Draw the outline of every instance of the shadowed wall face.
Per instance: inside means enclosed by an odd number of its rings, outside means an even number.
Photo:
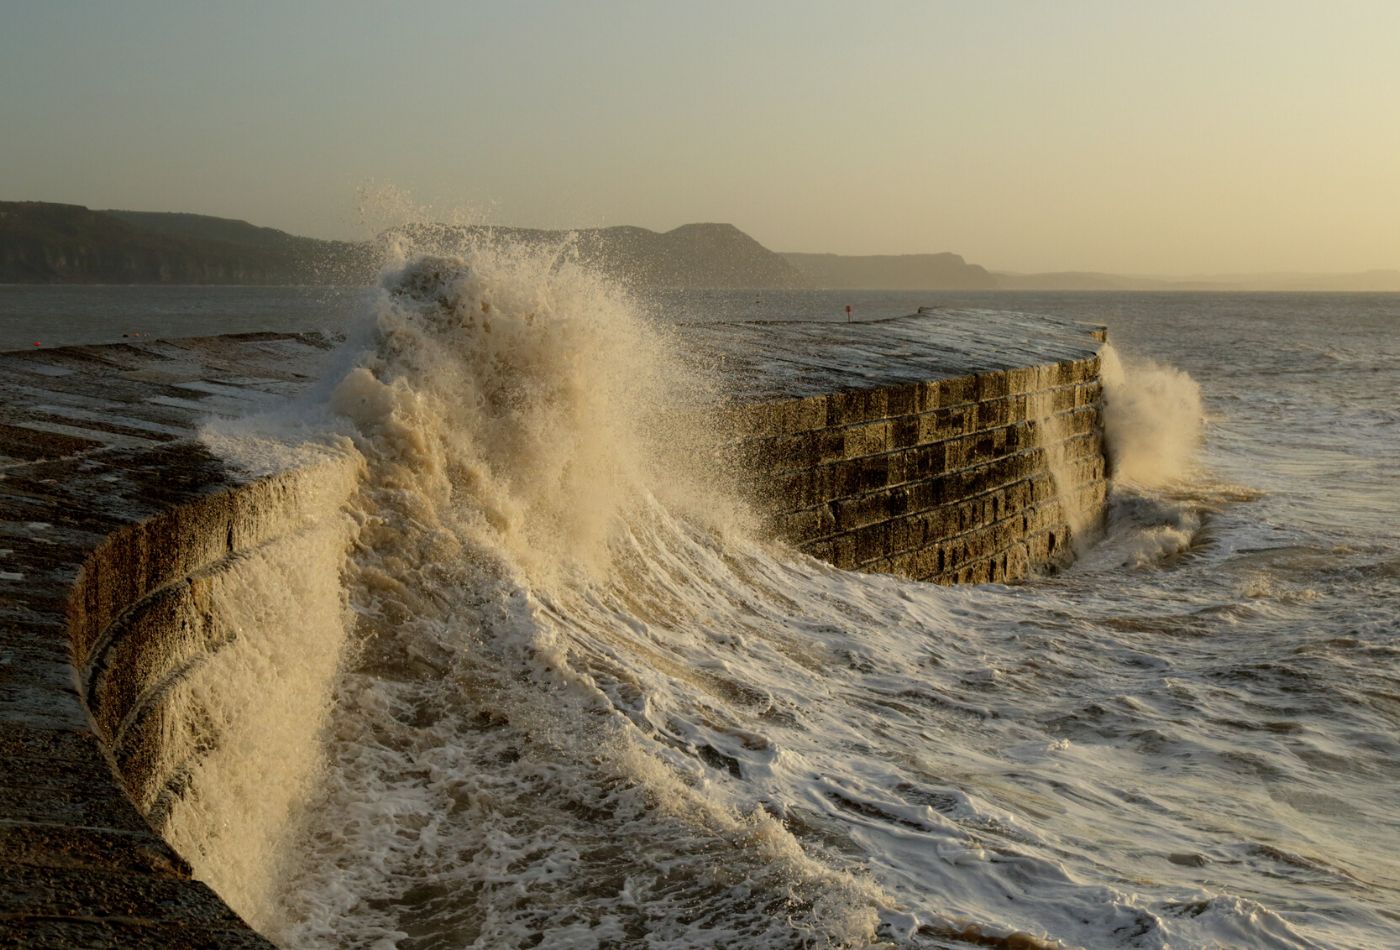
[[[1090,358],[915,384],[759,404],[736,412],[734,421],[761,492],[769,501],[778,533],[807,553],[843,568],[891,573],[945,584],[1013,581],[1071,558],[1074,544],[1097,527],[1107,503],[1098,356]]]

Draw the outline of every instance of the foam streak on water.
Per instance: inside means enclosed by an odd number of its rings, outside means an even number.
[[[676,420],[712,387],[691,374],[629,300],[563,259],[483,248],[466,256],[409,258],[384,281],[372,344],[338,380],[329,404],[365,464],[344,584],[358,623],[325,741],[327,767],[284,862],[268,864],[256,919],[285,946],[938,946],[1059,944],[1084,947],[1373,946],[1397,939],[1395,829],[1397,649],[1386,610],[1350,614],[1343,634],[1323,608],[1368,583],[1395,603],[1396,555],[1352,559],[1267,544],[1255,492],[1215,481],[1194,466],[1203,418],[1199,388],[1179,371],[1106,362],[1107,420],[1118,478],[1105,538],[1067,572],[1014,587],[944,588],[836,570],[755,537],[707,464],[714,447]],[[215,852],[204,875],[219,888],[225,874]]]

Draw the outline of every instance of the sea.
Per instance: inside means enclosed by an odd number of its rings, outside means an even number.
[[[247,679],[249,702],[284,689],[312,699],[301,734],[227,734],[222,768],[197,776],[168,833],[210,885],[281,947],[940,947],[1400,947],[1400,294],[709,291],[632,295],[589,273],[490,254],[478,260],[407,259],[382,290],[225,287],[0,287],[0,349],[265,330],[328,329],[350,338],[327,386],[278,417],[210,424],[208,442],[237,465],[273,444],[316,443],[359,458],[358,486],[338,528],[310,549],[251,557],[243,597],[260,610],[300,574],[316,574],[328,594],[260,635],[298,644],[223,669],[221,680]],[[725,378],[690,361],[669,328],[702,320],[846,320],[944,308],[1044,313],[1107,326],[1113,357],[1104,413],[1115,473],[1106,523],[1068,569],[1008,585],[944,587],[837,570],[764,537],[745,502],[709,464],[704,434],[675,428],[690,400],[723,397]]]

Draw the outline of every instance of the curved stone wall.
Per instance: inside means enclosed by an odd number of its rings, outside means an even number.
[[[247,636],[220,608],[230,575],[236,574],[256,550],[275,546],[335,518],[356,485],[356,462],[347,456],[330,456],[318,463],[271,475],[180,505],[108,536],[88,557],[69,595],[68,628],[79,693],[129,798],[157,832],[164,832],[171,799],[181,796],[192,760],[208,753],[228,727],[199,695],[191,695],[200,668]],[[326,607],[305,591],[293,589],[293,600],[308,610]]]
[[[230,580],[267,548],[288,543],[333,517],[356,483],[355,463],[337,455],[260,478],[234,471],[190,437],[209,412],[234,414],[301,390],[315,377],[328,341],[313,337],[267,335],[0,355],[0,687],[0,939],[31,945],[100,947],[269,946],[211,891],[162,837],[193,768],[209,755],[228,725],[186,689],[212,661],[246,636],[220,607]],[[1015,366],[964,359],[935,374],[916,358],[904,361],[894,379],[860,375],[861,386],[834,390],[828,377],[804,376],[819,393],[787,385],[728,412],[727,421],[783,532],[804,550],[844,567],[894,572],[943,582],[1009,580],[1066,555],[1071,535],[1070,499],[1096,520],[1103,508],[1104,464],[1098,412],[1097,343],[1080,328],[1064,332],[1044,362]],[[295,595],[274,609],[295,614]]]
[[[162,822],[159,804],[201,742],[201,729],[191,718],[170,716],[171,701],[182,684],[231,634],[211,622],[210,597],[220,577],[256,549],[302,529],[354,481],[344,460],[259,478],[233,470],[192,438],[203,417],[247,411],[298,390],[314,378],[330,342],[310,335],[255,334],[238,337],[0,354],[0,945],[65,947],[268,947],[151,827]]]

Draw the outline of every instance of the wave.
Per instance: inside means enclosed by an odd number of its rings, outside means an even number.
[[[200,875],[284,946],[524,947],[1163,946],[1225,940],[1288,948],[1309,944],[1283,917],[1255,902],[1184,883],[1176,872],[1193,817],[1126,790],[1130,769],[1090,739],[1111,718],[1123,728],[1149,715],[1134,702],[1093,695],[1114,661],[1139,654],[1077,615],[1063,591],[1035,586],[948,589],[837,570],[765,539],[726,477],[723,451],[696,412],[722,392],[623,292],[571,262],[566,249],[484,246],[404,252],[386,276],[351,359],[299,413],[297,439],[320,426],[360,467],[339,574],[350,616],[329,677],[323,656],[307,680],[334,687],[331,711],[292,741],[246,741],[243,755],[297,759],[306,806],[293,818],[270,823],[256,853],[208,830],[228,817],[206,811],[186,822]],[[1200,435],[1199,392],[1186,376],[1159,367],[1125,373],[1111,353],[1105,362],[1106,414],[1119,478],[1107,539],[1085,557],[1085,571],[1164,564],[1199,542],[1199,504],[1150,486],[1185,484]],[[1161,824],[1162,880],[1110,866],[1095,836],[1127,841],[1150,817]],[[218,442],[226,455],[255,455],[261,443],[244,431]],[[1054,721],[1052,697],[1084,691],[1083,712]],[[1139,725],[1132,743],[1180,743]]]
[[[1199,385],[1184,371],[1147,360],[1126,364],[1113,346],[1106,344],[1101,353],[1105,437],[1114,483],[1156,488],[1187,480],[1197,473],[1197,461],[1204,431],[1205,417]]]

